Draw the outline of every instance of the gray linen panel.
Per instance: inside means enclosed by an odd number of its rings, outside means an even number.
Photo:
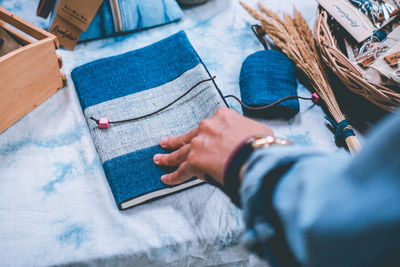
[[[141,116],[155,111],[173,101],[192,87],[199,82],[209,77],[203,65],[201,64],[187,71],[176,79],[163,85],[130,95],[108,101],[86,108],[84,114],[88,122],[92,136],[102,163],[113,158],[138,150],[159,144],[161,137],[180,135],[196,127],[199,121],[214,115],[217,109],[225,105],[222,99],[212,81],[204,82],[175,104],[163,111],[150,117],[131,122],[110,125],[110,129],[99,129],[96,123],[88,118],[92,116],[96,118],[105,117],[109,117],[110,121],[122,120]]]

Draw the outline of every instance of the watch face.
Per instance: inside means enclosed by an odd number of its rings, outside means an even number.
[[[293,144],[293,142],[282,138],[275,138],[271,136],[256,136],[250,141],[253,149],[255,149],[254,150],[262,147],[266,148],[272,145],[289,145]]]
[[[254,137],[252,141],[251,141],[253,149],[257,149],[261,147],[267,147],[274,142],[274,137],[270,136],[257,136],[255,137]]]

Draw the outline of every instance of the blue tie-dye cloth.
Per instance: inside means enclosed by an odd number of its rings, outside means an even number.
[[[177,21],[182,18],[183,14],[181,9],[175,0],[118,0],[121,17],[122,31],[120,32],[116,31],[111,10],[110,1],[105,0],[96,14],[87,30],[81,34],[79,41],[87,41],[99,38],[107,37],[117,33],[136,31],[153,27]],[[54,19],[56,11],[52,13],[52,19]]]
[[[264,266],[241,245],[239,240],[244,224],[241,213],[220,190],[208,185],[204,185],[143,205],[124,211],[117,208],[76,93],[70,73],[76,67],[95,60],[120,54],[142,48],[184,29],[193,46],[211,73],[217,77],[216,81],[223,94],[240,95],[239,84],[240,67],[247,56],[263,48],[249,28],[255,21],[235,0],[211,0],[203,5],[184,9],[184,18],[178,22],[131,34],[79,44],[71,51],[60,49],[56,51],[63,59],[63,70],[68,80],[68,85],[28,114],[18,122],[0,135],[0,266],[47,266],[62,265],[87,266]],[[332,134],[325,124],[324,114],[320,108],[309,101],[300,101],[300,113],[290,120],[276,120],[266,121],[274,130],[277,136],[289,138],[299,144],[331,152],[337,150]],[[25,0],[0,0],[1,6],[37,25],[47,27],[49,21],[35,16],[37,1]],[[312,25],[318,4],[313,0],[298,1],[294,0],[281,1],[265,0],[267,6],[277,11],[291,12],[294,3]],[[297,94],[307,96],[312,95],[300,84]],[[259,0],[245,0],[249,5],[256,7]],[[240,106],[234,101],[229,101],[230,105],[240,112]]]

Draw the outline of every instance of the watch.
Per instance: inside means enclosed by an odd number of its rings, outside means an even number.
[[[283,145],[283,146],[287,145],[291,145],[294,143],[291,141],[286,139],[273,137],[274,136],[254,136],[248,139],[248,143],[251,144],[252,149],[255,150],[261,148],[267,148],[273,145]]]
[[[232,153],[228,159],[227,163],[225,164],[223,180],[224,180],[224,187],[225,191],[231,199],[233,203],[240,207],[240,202],[239,189],[241,181],[242,172],[245,171],[243,167],[250,156],[255,150],[262,148],[267,148],[274,145],[279,145],[284,146],[293,144],[293,142],[286,139],[274,137],[269,135],[255,135],[243,141]]]

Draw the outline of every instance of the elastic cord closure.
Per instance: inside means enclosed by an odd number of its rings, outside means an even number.
[[[213,81],[217,76],[214,76],[207,79],[200,81],[192,87],[170,103],[151,113],[136,117],[132,118],[128,118],[123,120],[114,121],[110,121],[108,117],[102,117],[98,119],[92,116],[90,119],[97,123],[100,129],[106,129],[110,127],[110,124],[118,124],[122,123],[131,122],[149,117],[159,113],[163,111],[176,103],[184,97],[201,84],[209,81]],[[249,110],[267,110],[274,107],[287,100],[293,99],[297,99],[310,100],[317,104],[319,100],[318,96],[315,92],[311,98],[298,96],[288,96],[278,100],[268,105],[264,106],[251,107],[244,104],[237,96],[231,95],[223,96],[224,99],[229,98],[233,98],[238,101],[240,105]]]

